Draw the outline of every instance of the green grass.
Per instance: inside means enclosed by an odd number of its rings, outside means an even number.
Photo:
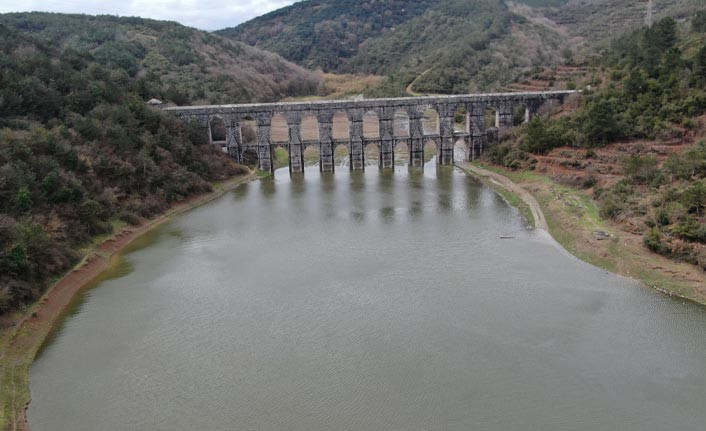
[[[613,241],[611,244],[612,254],[606,257],[579,249],[576,244],[577,237],[567,225],[562,222],[562,214],[557,214],[549,209],[549,200],[554,199],[551,195],[541,194],[539,196],[535,195],[544,213],[550,233],[554,239],[572,254],[580,259],[598,267],[614,272],[618,270],[616,258],[619,258],[618,254],[618,250]],[[610,231],[611,229],[600,221],[600,219],[591,217],[589,210],[578,216],[575,210],[565,212],[565,216],[573,216],[579,218],[582,225],[590,225],[591,229],[598,230]],[[577,198],[574,194],[571,197]]]
[[[318,165],[320,162],[320,155],[318,151],[305,151],[304,154],[304,162],[305,166],[309,166]]]
[[[279,147],[274,150],[274,163],[275,169],[277,169],[289,166],[289,155],[286,149]]]
[[[2,389],[0,396],[0,429],[10,429],[9,426],[15,422],[15,415],[22,411],[26,402],[30,399],[28,377],[29,379],[29,370],[31,363],[31,359],[24,361],[19,360],[19,358],[3,358],[1,365],[2,373],[0,377],[0,385]]]

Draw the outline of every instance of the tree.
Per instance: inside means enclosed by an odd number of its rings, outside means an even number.
[[[15,206],[17,211],[21,213],[29,210],[32,206],[33,202],[31,194],[29,190],[26,186],[21,187],[16,194],[15,201]]]
[[[659,172],[657,159],[653,156],[644,157],[637,155],[631,156],[625,159],[624,166],[625,173],[633,182],[640,183],[648,183],[654,179]]]
[[[624,89],[627,96],[634,100],[636,99],[638,95],[644,93],[647,87],[647,84],[643,75],[639,69],[633,69],[630,73],[624,84]]]
[[[621,122],[615,100],[604,98],[599,99],[588,102],[582,116],[582,122],[581,129],[585,136],[589,145],[604,145],[621,138],[627,135],[627,127]]]
[[[683,193],[680,199],[681,203],[686,207],[689,212],[696,213],[699,217],[703,209],[706,205],[706,181],[701,180],[688,187]]]
[[[702,84],[706,83],[706,44],[704,44],[697,53],[696,57],[694,58],[693,69],[695,75],[698,82]]]
[[[537,154],[543,154],[554,148],[567,144],[568,140],[562,130],[558,123],[550,123],[535,116],[528,124],[524,134],[524,138],[521,148],[526,151]]]
[[[166,99],[178,105],[185,105],[189,103],[190,99],[187,92],[176,85],[172,84],[167,87],[165,91],[165,95]]]
[[[677,28],[676,21],[670,17],[666,17],[656,23],[652,28],[647,30],[647,42],[651,44],[663,52],[671,48],[675,45],[677,38]]]
[[[702,33],[706,32],[706,11],[700,9],[694,16],[691,23],[692,27],[692,31],[696,32],[700,32]]]

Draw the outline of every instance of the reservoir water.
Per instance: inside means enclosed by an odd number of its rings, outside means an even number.
[[[452,167],[436,167],[433,161],[420,171],[398,166],[394,172],[338,170],[335,174],[320,174],[315,167],[296,179],[280,169],[273,178],[246,184],[218,200],[174,219],[153,233],[148,244],[126,255],[116,276],[90,289],[32,367],[29,421],[33,431],[224,430],[368,431],[373,430],[624,430],[703,430],[706,426],[706,309],[656,292],[575,259],[543,232],[527,230],[517,211],[494,192]]]

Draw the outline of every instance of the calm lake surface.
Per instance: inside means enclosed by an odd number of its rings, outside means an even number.
[[[670,298],[577,260],[542,232],[528,231],[519,215],[495,193],[452,167],[437,168],[431,161],[423,170],[410,171],[405,166],[383,174],[372,166],[363,174],[341,169],[331,176],[309,168],[304,177],[291,179],[285,168],[273,178],[247,184],[218,200],[179,217],[155,232],[148,246],[127,254],[117,276],[91,289],[32,367],[29,421],[33,431],[192,430],[498,430],[703,430],[706,426],[706,308]]]

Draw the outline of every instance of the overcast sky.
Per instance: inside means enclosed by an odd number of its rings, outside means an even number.
[[[297,0],[0,0],[0,12],[41,11],[94,14],[107,14],[125,16],[138,16],[148,18],[176,21],[186,25],[206,30],[214,30],[234,26],[247,20],[284,6],[294,3]]]

